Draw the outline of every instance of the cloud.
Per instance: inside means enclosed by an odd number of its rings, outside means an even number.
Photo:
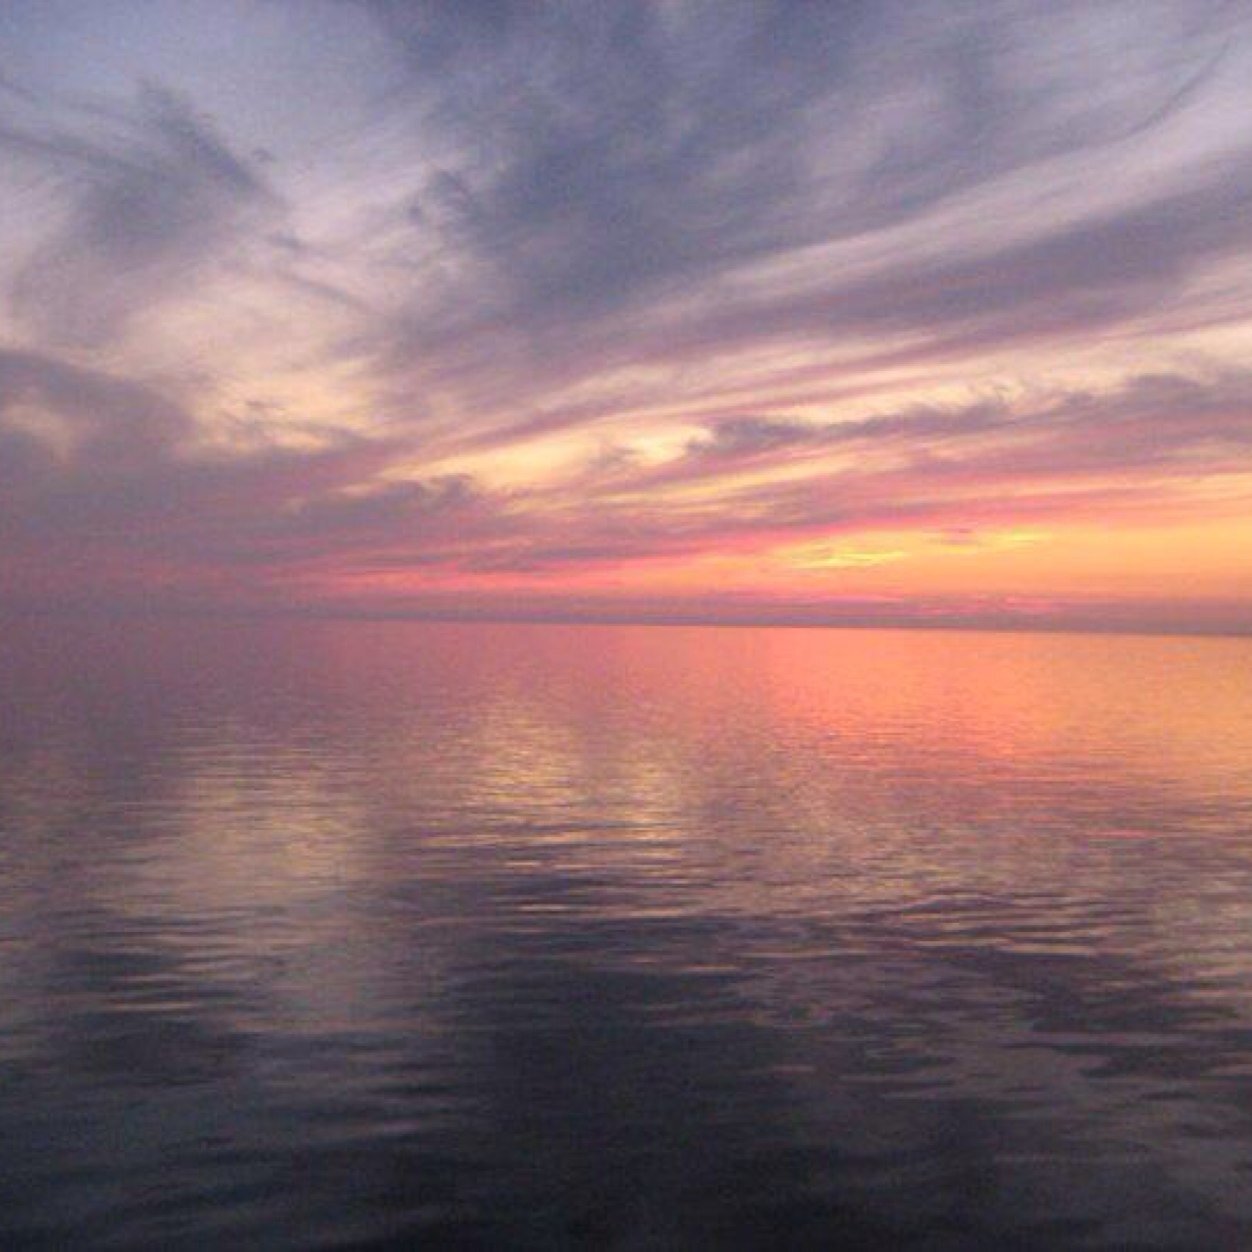
[[[1002,428],[1011,415],[1004,401],[976,401],[965,406],[946,408],[920,405],[899,413],[826,423],[764,417],[733,417],[716,423],[707,434],[690,440],[686,453],[696,461],[711,460],[715,462],[753,460],[800,448],[821,449],[844,443],[878,443],[972,435]]]
[[[235,154],[181,95],[152,85],[141,88],[134,108],[119,116],[88,113],[88,125],[74,133],[42,122],[27,128],[0,129],[0,149],[52,172],[68,205],[59,222],[18,268],[10,293],[18,318],[46,342],[92,347],[120,336],[134,317],[171,294],[182,293],[209,261],[224,254],[276,204],[254,165]]]
[[[69,6],[61,20],[92,38],[51,38],[36,14],[17,15],[1,88],[0,155],[18,175],[0,187],[6,309],[0,309],[0,567],[12,588],[58,579],[206,588],[226,598],[381,581],[488,590],[649,573],[647,565],[751,556],[814,543],[850,567],[905,547],[848,538],[877,528],[957,537],[1097,518],[1127,526],[1227,513],[1239,506],[1252,450],[1252,385],[1245,367],[1252,144],[1246,132],[1252,29],[1237,5],[1179,2],[911,4],[900,1],[544,4],[363,1],[223,14],[227,37],[260,39],[227,73],[208,72],[171,38],[178,7],[151,6],[161,34],[125,39]],[[271,61],[293,89],[275,93],[257,68]],[[319,100],[320,71],[332,82],[334,106]]]
[[[641,361],[664,366],[756,348],[890,342],[949,355],[1125,324],[1170,304],[1206,264],[1247,247],[1249,226],[1239,208],[1252,181],[1247,141],[1179,158],[1146,196],[1075,195],[1075,186],[1101,152],[1133,171],[1147,160],[1145,141],[1195,104],[1218,77],[1228,30],[1221,6],[1108,6],[1102,21],[1081,5],[1058,5],[1046,23],[1018,4],[918,7],[892,4],[764,5],[438,6],[379,3],[369,7],[410,57],[415,128],[439,136],[409,203],[412,248],[435,248],[444,278],[419,292],[379,329],[385,367],[426,386],[471,393],[486,405]],[[812,265],[786,282],[770,277],[771,269],[811,253]],[[935,220],[931,246],[920,248],[910,231]],[[1105,58],[1116,48],[1127,73],[1108,76]],[[994,199],[996,220],[973,210],[980,197]],[[904,245],[894,257],[881,243],[895,230]]]
[[[1194,482],[1252,473],[1252,374],[1142,375],[1104,392],[1002,398],[825,423],[761,418],[720,423],[660,467],[623,454],[598,479],[575,476],[568,488],[488,490],[463,473],[412,477],[413,448],[402,439],[341,433],[300,448],[256,441],[241,449],[206,444],[202,426],[180,404],[152,387],[29,353],[2,352],[0,360],[0,516],[11,549],[39,555],[46,565],[97,552],[137,573],[193,581],[207,574],[270,582],[411,570],[456,575],[545,576],[740,551],[767,551],[804,541],[877,530],[922,529],[965,544],[978,529],[1096,516],[1108,519],[1187,517]],[[712,477],[721,481],[717,492],[692,502],[683,487]],[[791,466],[786,476],[743,480],[735,475],[747,461],[761,472]],[[858,558],[821,562],[832,567],[882,563]],[[1145,482],[1126,475],[1135,466],[1153,471]],[[836,544],[830,553],[874,551]],[[828,460],[846,450],[854,459]]]
[[[408,454],[407,446],[390,439],[340,432],[311,447],[254,442],[241,450],[205,442],[206,430],[182,404],[152,387],[31,353],[0,351],[0,527],[5,537],[0,554],[51,569],[67,561],[76,569],[98,557],[110,568],[131,566],[131,575],[194,580],[209,571],[269,570],[276,579],[309,563],[368,559],[375,550],[402,551],[415,563],[432,543],[464,542],[469,520],[486,509],[465,476],[437,476],[428,481],[388,481],[383,475]]]
[[[164,456],[191,431],[192,419],[176,402],[134,381],[75,366],[39,353],[0,349],[0,433],[10,449],[21,448],[22,471],[12,456],[0,457],[0,481],[8,488],[3,501],[11,503],[15,494],[38,490],[42,481],[60,474],[67,463],[90,464],[94,473],[140,472]]]
[[[1195,471],[1197,455],[1207,451],[1238,473],[1248,468],[1229,456],[1252,447],[1252,373],[1232,370],[1197,376],[1175,373],[1137,374],[1104,391],[1065,390],[997,397],[948,406],[918,404],[897,412],[829,422],[763,417],[734,417],[713,424],[705,434],[689,440],[682,464],[693,474],[735,472],[744,462],[788,458],[798,453],[822,453],[845,445],[894,450],[974,447],[976,456],[986,457],[1007,446],[1015,464],[1063,475],[1101,464],[1122,470],[1145,464],[1177,462],[1188,472]]]

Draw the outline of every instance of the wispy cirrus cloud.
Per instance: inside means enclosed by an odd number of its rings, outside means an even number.
[[[747,350],[853,348],[870,357],[893,339],[903,350],[951,356],[1125,326],[1176,301],[1205,266],[1247,246],[1247,224],[1237,208],[1252,173],[1247,145],[1222,132],[1197,151],[1181,151],[1182,115],[1223,75],[1235,31],[1220,6],[1109,7],[1101,21],[1085,6],[1059,6],[1046,23],[1016,5],[967,10],[892,5],[507,7],[490,18],[389,3],[370,6],[412,58],[414,126],[436,124],[445,141],[406,201],[412,245],[452,259],[445,280],[401,307],[384,330],[385,364],[432,386],[465,387],[491,402],[505,389],[526,398],[591,374],[645,362],[664,368]],[[1136,188],[1139,171],[1160,159],[1149,139],[1178,126],[1172,173]],[[1082,183],[1110,159],[1131,174],[1126,196],[1084,193]],[[1115,52],[1129,72],[1108,77],[1103,64]]]
[[[69,110],[80,124],[74,131],[38,117],[26,126],[0,127],[0,147],[13,160],[32,165],[55,189],[58,223],[17,266],[10,293],[15,316],[44,342],[91,347],[122,334],[133,317],[196,281],[205,265],[231,247],[242,230],[255,230],[263,213],[275,211],[275,199],[254,163],[236,155],[184,98],[169,90],[142,84],[132,108],[107,113],[98,108]]]
[[[1247,197],[1252,190],[1252,20],[1220,0],[1036,4],[779,3],[457,4],[362,0],[255,6],[85,5],[0,15],[0,240],[0,562],[11,596],[43,595],[61,567],[99,587],[194,587],[225,602],[332,601],[346,592],[511,598],[529,586],[580,597],[599,587],[643,597],[661,575],[705,595],[719,560],[750,600],[788,592],[798,550],[828,553],[831,577],[907,585],[926,550],[967,548],[967,566],[1010,548],[997,534],[1130,531],[1206,524],[1225,537],[1238,531],[1252,473],[1252,281]],[[1252,573],[1243,566],[1205,585],[1237,599]],[[232,51],[220,70],[193,54],[195,42]]]

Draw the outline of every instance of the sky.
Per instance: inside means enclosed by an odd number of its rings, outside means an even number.
[[[973,625],[1252,631],[1252,3],[1247,0],[742,3],[334,0],[0,0],[0,606],[36,609]]]

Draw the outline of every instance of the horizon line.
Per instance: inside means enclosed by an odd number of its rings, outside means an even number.
[[[76,604],[25,604],[0,606],[0,621],[73,618],[77,624],[113,620],[240,622],[282,621],[472,625],[633,626],[638,627],[958,632],[1004,634],[1053,634],[1195,638],[1252,639],[1252,622],[1243,625],[1162,623],[1156,624],[1065,620],[1057,617],[1029,620],[983,620],[968,616],[923,619],[895,616],[819,620],[793,616],[773,618],[724,617],[698,613],[655,616],[639,613],[543,613],[523,610],[482,612],[469,609],[395,610],[343,607],[240,606],[96,604],[86,607]]]

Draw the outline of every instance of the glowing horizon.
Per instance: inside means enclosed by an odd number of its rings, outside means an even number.
[[[104,6],[69,1],[0,9],[0,607],[946,624],[1252,631],[1252,137],[1252,11],[1207,0],[1092,5],[718,4],[126,3]]]

